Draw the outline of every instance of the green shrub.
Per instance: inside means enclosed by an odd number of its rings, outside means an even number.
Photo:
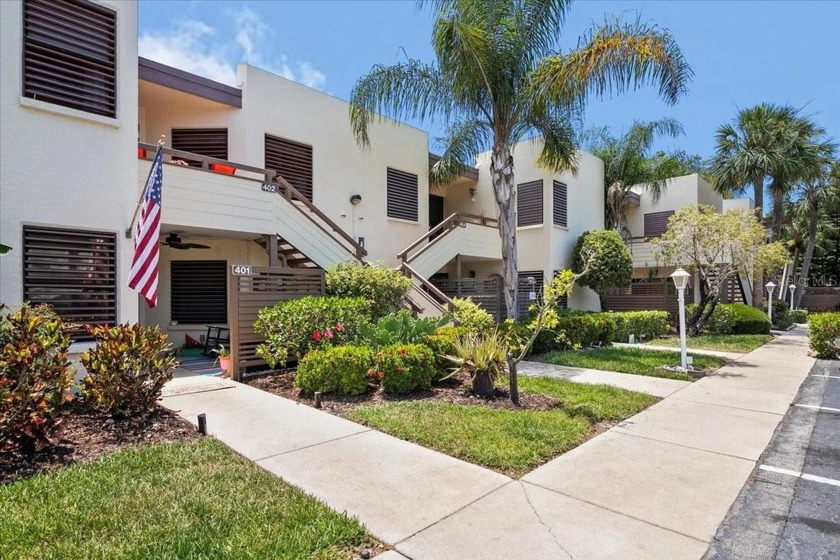
[[[432,335],[427,336],[424,342],[433,352],[435,360],[435,374],[432,381],[437,381],[448,375],[453,367],[452,363],[446,356],[454,355],[456,340],[471,333],[470,329],[462,326],[439,327]]]
[[[770,330],[770,320],[766,313],[756,308],[743,304],[717,304],[713,313],[703,329],[703,334],[768,334]],[[686,318],[690,316],[696,308],[696,304],[688,304],[686,308]]]
[[[557,338],[559,346],[555,348],[560,350],[584,347],[594,345],[607,345],[615,339],[616,323],[611,313],[582,313],[584,314],[561,315],[555,331],[564,338]]]
[[[486,332],[493,328],[495,321],[493,316],[469,298],[456,298],[452,300],[456,304],[456,308],[452,315],[457,324],[468,329],[473,332]]]
[[[651,340],[662,336],[669,332],[669,313],[665,311],[633,311],[608,313],[614,322],[614,328],[612,341],[621,342],[627,342],[631,334],[638,339]]]
[[[87,372],[80,393],[87,403],[118,416],[147,413],[154,410],[164,384],[172,378],[171,369],[175,364],[175,357],[167,352],[171,349],[166,337],[157,326],[130,325],[126,324],[113,327],[90,327],[89,330],[96,340],[96,345],[81,355],[81,361]]]
[[[836,342],[840,335],[840,312],[832,312],[828,313],[820,313],[814,314],[809,317],[809,334],[810,346],[818,358],[825,359],[835,359],[840,358],[840,347]]]
[[[261,309],[254,325],[256,333],[266,340],[256,348],[256,353],[273,367],[285,364],[289,356],[300,358],[315,349],[346,344],[357,339],[363,326],[370,322],[371,306],[366,299],[359,297],[352,298],[308,296],[303,298],[280,302],[274,306]]]
[[[773,300],[773,315],[772,320],[774,328],[782,330],[785,330],[791,326],[794,322],[794,318],[789,308],[789,304],[781,300]]]
[[[396,313],[388,315],[379,319],[376,324],[366,324],[361,326],[356,343],[369,345],[376,348],[398,344],[410,344],[423,343],[428,336],[434,333],[437,329],[450,322],[448,317],[433,318],[429,317],[415,319],[409,311],[403,310]]]
[[[578,284],[589,287],[601,296],[610,288],[625,286],[630,283],[633,269],[632,256],[626,244],[618,232],[611,230],[588,230],[578,238],[573,250],[572,269],[575,273],[579,273],[588,265],[588,272],[577,280]]]
[[[72,382],[74,373],[66,357],[71,341],[60,318],[47,307],[24,304],[20,309],[0,319],[0,451],[21,448],[27,451],[38,451],[55,443],[54,433],[61,421],[59,417],[62,406],[69,398],[68,392]]]
[[[421,344],[399,344],[382,348],[376,355],[375,364],[369,372],[370,376],[378,380],[387,394],[405,394],[415,391],[421,391],[429,388],[436,372],[434,352],[428,347]]]
[[[803,324],[808,323],[809,315],[808,310],[804,309],[795,309],[792,313],[794,322],[799,324]]]
[[[309,392],[336,393],[346,395],[355,395],[365,393],[368,388],[368,373],[375,363],[374,351],[368,347],[347,345],[343,346],[328,347],[310,352],[300,360],[295,378],[295,386],[304,391]]]
[[[328,295],[346,298],[362,298],[369,302],[371,307],[370,318],[374,321],[391,313],[395,313],[404,307],[405,298],[412,285],[412,281],[396,269],[382,264],[365,264],[348,261],[337,265],[328,269],[326,275],[326,286]]]

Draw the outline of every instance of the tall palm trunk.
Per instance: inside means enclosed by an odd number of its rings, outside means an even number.
[[[818,209],[815,195],[812,193],[808,193],[809,201],[808,234],[808,239],[799,280],[795,293],[794,307],[799,308],[804,291],[808,280],[810,267],[815,247],[818,225]]]
[[[764,175],[755,178],[753,182],[754,192],[755,213],[759,222],[763,224],[763,220],[764,210],[763,206],[764,186]],[[753,285],[752,288],[753,306],[759,308],[763,308],[763,296],[764,292],[763,277],[761,271],[754,271]]]
[[[771,241],[777,241],[780,239],[784,212],[783,205],[784,207],[784,194],[781,192],[773,192],[773,212],[772,233],[772,237]]]
[[[514,196],[515,185],[514,180],[514,166],[510,147],[505,143],[496,143],[493,148],[491,159],[491,176],[494,190],[503,264],[503,288],[507,313],[508,317],[518,320],[518,269],[516,235],[517,220]],[[510,398],[515,405],[519,405],[517,365],[514,357],[510,352],[507,357],[510,385]]]

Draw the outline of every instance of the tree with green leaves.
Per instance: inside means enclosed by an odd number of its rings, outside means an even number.
[[[778,242],[767,244],[765,229],[755,219],[751,212],[744,210],[731,210],[721,213],[716,213],[712,206],[684,206],[670,218],[667,231],[660,237],[653,241],[658,255],[667,265],[680,266],[699,276],[700,300],[694,311],[687,320],[687,331],[692,336],[699,334],[712,315],[721,295],[724,286],[739,275],[754,276],[759,272],[783,265],[788,256],[784,246]]]
[[[632,277],[633,268],[632,257],[629,250],[620,235],[615,230],[591,230],[586,232],[579,237],[573,250],[572,271],[581,275],[576,282],[581,285],[592,289],[598,294],[603,310],[605,294],[609,289],[628,285]],[[586,267],[588,272],[581,274]]]
[[[663,137],[676,137],[685,133],[679,122],[669,117],[649,122],[635,121],[629,130],[617,137],[610,134],[607,128],[592,130],[584,134],[586,150],[604,160],[605,202],[605,224],[622,234],[626,234],[625,217],[632,187],[639,186],[649,193],[654,203],[658,202],[664,192],[669,178],[699,172],[702,164],[698,157],[689,156],[680,151],[651,153],[654,140]]]

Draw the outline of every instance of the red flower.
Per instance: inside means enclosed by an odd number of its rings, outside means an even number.
[[[330,329],[326,329],[323,334],[324,334],[324,337],[328,339],[332,339],[333,338],[333,334],[331,330]]]
[[[312,339],[317,342],[320,341],[321,337],[321,332],[317,330],[316,330],[312,332]]]
[[[335,326],[335,330],[338,332],[343,332],[344,330],[344,325],[341,323],[337,323]]]

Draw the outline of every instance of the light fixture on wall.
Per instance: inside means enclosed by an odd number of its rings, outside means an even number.
[[[359,204],[360,202],[361,204],[362,199],[361,195],[357,194],[353,194],[349,199],[350,203],[354,205],[354,206]]]
[[[477,192],[475,187],[470,187],[469,191],[471,198],[471,202],[474,202],[476,193]]]

